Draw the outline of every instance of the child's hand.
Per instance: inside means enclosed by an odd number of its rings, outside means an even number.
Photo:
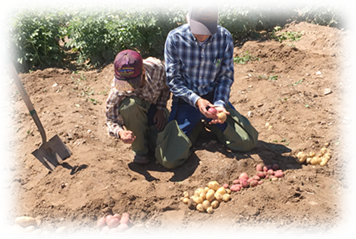
[[[134,136],[133,132],[128,130],[121,130],[120,132],[119,130],[119,135],[121,140],[123,141],[121,142],[128,144],[132,144],[134,141],[136,137],[137,136]]]

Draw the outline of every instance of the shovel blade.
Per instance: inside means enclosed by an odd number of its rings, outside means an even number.
[[[68,148],[57,135],[53,136],[49,141],[44,144],[43,144],[36,150],[31,153],[45,166],[45,167],[51,171],[60,163],[67,158],[71,156],[71,152]]]

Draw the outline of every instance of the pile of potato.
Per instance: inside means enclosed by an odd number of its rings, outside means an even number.
[[[263,183],[264,183],[265,180],[274,181],[285,176],[282,170],[280,170],[278,164],[274,163],[276,164],[265,165],[259,164],[256,167],[256,174],[251,177],[250,178],[246,172],[242,172],[239,176],[238,178],[233,181],[233,185],[229,189],[233,192],[241,191],[241,189],[246,188],[254,187]]]
[[[109,232],[122,232],[128,229],[133,225],[128,213],[122,213],[122,215],[118,214],[110,215],[112,214],[107,215],[107,216],[99,218],[97,222],[97,228],[98,228],[104,233],[111,231]]]
[[[309,154],[301,151],[297,153],[297,162],[301,163],[305,163],[313,165],[318,165],[325,166],[331,157],[331,154],[328,148],[327,148],[329,144],[327,143],[326,142],[325,147],[321,148],[318,153],[311,151]]]
[[[226,183],[222,186],[216,181],[212,181],[204,188],[199,188],[195,190],[191,197],[187,191],[183,191],[183,196],[181,199],[183,203],[187,204],[190,209],[195,209],[201,212],[206,212],[212,214],[214,209],[218,208],[221,202],[228,202],[231,198],[231,191]]]

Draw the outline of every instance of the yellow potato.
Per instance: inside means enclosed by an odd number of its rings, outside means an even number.
[[[226,189],[223,187],[219,187],[217,191],[216,189],[216,192],[222,194],[220,195],[224,195],[226,193]]]
[[[327,148],[324,147],[320,149],[320,153],[324,155],[326,152],[327,154]]]
[[[217,115],[220,121],[225,122],[227,118],[227,115],[224,113],[222,112]]]
[[[328,160],[329,159],[327,159],[324,157],[323,157],[320,164],[321,166],[325,166],[327,164]]]
[[[226,202],[230,200],[231,199],[231,195],[229,194],[224,194],[222,198],[224,202],[225,201]]]
[[[183,192],[183,197],[185,198],[189,198],[189,193],[186,191]]]
[[[311,162],[312,158],[311,157],[307,157],[306,162],[309,164]]]
[[[194,197],[193,195],[193,200],[196,204],[200,204],[204,201],[203,200],[200,196],[196,195]]]
[[[215,190],[214,191],[218,190],[220,186],[218,182],[214,181],[212,181],[208,183],[208,187],[211,189]]]
[[[206,199],[210,202],[212,202],[215,198],[214,193],[215,195],[215,191],[211,189],[209,189],[209,190],[206,194]]]
[[[199,188],[195,190],[194,195],[198,195],[202,192],[204,192],[204,189],[203,188]]]
[[[320,164],[321,160],[322,159],[318,157],[314,157],[312,158],[310,163],[313,165],[315,165]]]
[[[222,197],[224,196],[222,195],[221,194],[216,192],[214,195],[216,200],[220,202],[224,199]]]
[[[188,204],[188,203],[190,199],[188,198],[183,198],[182,202],[183,200],[183,203]]]
[[[196,209],[201,212],[204,212],[205,210],[202,205],[203,204],[197,204]]]
[[[207,193],[208,192],[210,188],[207,186],[204,188],[204,192]]]
[[[309,158],[310,156],[311,158],[315,156],[317,154],[313,151],[312,150],[309,154]]]
[[[219,201],[215,200],[211,203],[211,207],[214,209],[218,208],[220,203]]]
[[[212,214],[214,212],[212,207],[210,207],[206,209],[206,212],[210,214]]]
[[[227,188],[226,191],[226,193],[231,194],[231,190]]]
[[[207,200],[204,200],[202,204],[202,205],[204,209],[205,210],[210,207],[211,207],[211,203]]]
[[[305,162],[308,156],[308,155],[303,152],[300,152],[297,154],[298,162],[301,163]]]

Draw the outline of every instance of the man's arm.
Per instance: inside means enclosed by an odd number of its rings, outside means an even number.
[[[225,39],[226,43],[224,50],[224,54],[222,59],[220,59],[221,69],[219,75],[217,76],[216,83],[214,103],[214,105],[224,107],[225,109],[225,105],[229,100],[231,87],[234,81],[234,66],[233,55],[234,47],[232,38],[231,34],[227,34]]]
[[[165,45],[164,55],[165,59],[166,79],[167,85],[172,93],[176,96],[183,98],[187,102],[196,108],[196,103],[200,96],[199,96],[191,90],[187,88],[185,84],[185,80],[182,75],[181,67],[182,67],[181,59],[179,59],[178,54],[179,49],[177,47],[175,43],[174,37],[172,34],[168,34]]]

